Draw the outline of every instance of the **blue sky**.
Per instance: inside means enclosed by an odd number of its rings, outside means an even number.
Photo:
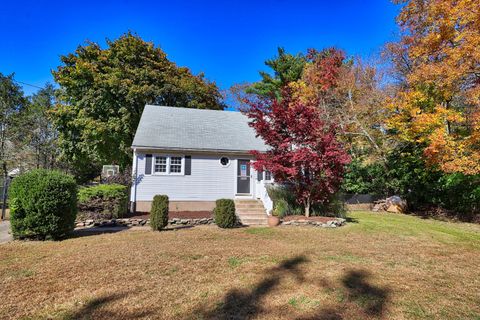
[[[0,11],[0,72],[7,74],[14,72],[16,80],[43,87],[47,81],[54,82],[50,71],[60,64],[59,56],[72,52],[87,39],[105,45],[105,38],[114,39],[126,31],[130,30],[161,47],[168,55],[169,59],[182,66],[187,66],[194,72],[204,72],[207,78],[217,83],[223,90],[235,83],[252,82],[259,79],[258,70],[265,70],[263,61],[275,55],[277,46],[284,46],[288,52],[304,51],[311,46],[320,49],[324,47],[337,46],[347,51],[348,55],[358,55],[369,58],[379,53],[382,45],[387,41],[394,40],[397,32],[395,21],[399,8],[388,0],[356,1],[271,0],[245,1],[132,1],[128,0],[108,1],[3,1]],[[35,92],[36,88],[24,86],[24,91],[28,94]]]

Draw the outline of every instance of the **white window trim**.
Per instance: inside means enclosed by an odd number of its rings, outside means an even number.
[[[178,176],[185,175],[185,156],[183,155],[169,154],[153,154],[152,157],[153,157],[152,166],[152,175],[167,176]],[[156,172],[155,169],[156,157],[165,157],[166,159],[166,172]],[[180,157],[181,159],[181,172],[171,172],[171,158],[173,157]]]
[[[267,170],[263,170],[263,174],[262,172],[263,178],[262,176],[263,180],[263,181],[268,182],[272,182],[273,180],[273,175],[270,171],[270,179],[266,179],[267,174],[266,173]]]

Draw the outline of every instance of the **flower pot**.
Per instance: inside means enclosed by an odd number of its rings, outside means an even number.
[[[268,226],[273,227],[278,226],[280,224],[280,220],[277,216],[269,215],[267,221],[268,222]]]

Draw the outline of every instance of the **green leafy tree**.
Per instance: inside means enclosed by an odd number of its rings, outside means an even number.
[[[48,84],[32,96],[30,104],[23,113],[24,122],[29,126],[26,145],[31,149],[33,156],[32,167],[50,169],[56,167],[58,159],[57,142],[58,134],[53,125],[50,118],[50,114],[55,105],[55,89],[52,84]]]
[[[113,41],[107,40],[107,48],[103,49],[98,44],[90,42],[83,46],[79,46],[75,52],[61,57],[62,65],[52,72],[56,81],[60,86],[59,95],[60,100],[53,114],[54,122],[59,133],[59,143],[65,157],[78,169],[108,163],[120,164],[123,168],[130,163],[131,157],[130,147],[142,112],[145,104],[153,104],[202,109],[223,109],[222,97],[216,84],[205,79],[203,74],[193,75],[188,68],[176,66],[161,49],[131,33],[127,33]]]
[[[15,83],[13,74],[6,76],[0,73],[0,164],[2,168],[3,175],[6,176],[8,166],[15,166],[15,157],[19,154],[16,150],[17,142],[21,140],[21,136],[27,132],[26,128],[19,125],[19,113],[25,108],[28,103],[20,86]]]
[[[290,83],[299,80],[302,76],[303,70],[307,61],[304,55],[300,53],[295,55],[286,52],[284,48],[278,48],[278,56],[272,59],[266,60],[265,64],[273,70],[273,75],[267,72],[261,71],[260,74],[262,80],[253,84],[246,89],[246,93],[258,95],[262,97],[271,97],[272,95],[277,98],[280,98],[282,88]]]

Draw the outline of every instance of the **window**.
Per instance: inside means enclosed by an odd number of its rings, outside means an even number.
[[[153,168],[153,172],[157,174],[183,174],[184,170],[183,169],[183,156],[175,156],[159,155],[154,157]]]
[[[177,157],[170,157],[170,173],[181,173],[182,171],[182,157],[175,156]]]
[[[225,157],[222,157],[220,160],[221,165],[225,167],[228,166],[228,165],[230,161],[229,162],[229,158]]]
[[[272,180],[272,175],[270,171],[266,170],[264,171],[265,173],[265,180],[268,181]]]
[[[154,171],[156,173],[166,173],[167,171],[167,157],[163,156],[157,156],[156,158],[155,156]]]

